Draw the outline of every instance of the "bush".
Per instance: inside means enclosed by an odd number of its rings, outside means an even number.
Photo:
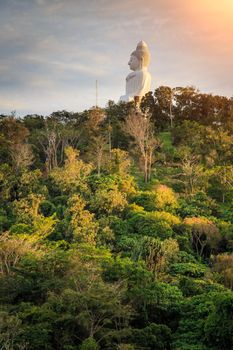
[[[188,277],[183,276],[180,280],[180,282],[179,286],[184,296],[188,297],[204,293],[213,292],[220,292],[224,291],[224,287],[221,285],[213,282],[209,280],[205,281],[201,279],[195,279]]]
[[[90,337],[84,340],[79,348],[81,350],[98,350],[99,348],[99,346],[93,337]]]
[[[233,349],[233,324],[232,320],[233,308],[233,293],[222,294],[218,295],[215,301],[214,309],[207,319],[204,329],[208,344],[217,348],[218,349]]]
[[[49,201],[48,200],[44,200],[44,201],[40,203],[39,209],[40,213],[46,217],[53,215],[56,210],[55,205]]]
[[[10,233],[15,234],[29,234],[33,233],[34,229],[29,225],[23,223],[19,223],[19,224],[12,225],[10,229]]]
[[[61,205],[66,206],[67,204],[67,202],[69,198],[69,196],[65,195],[60,195],[62,196],[58,196],[54,197],[52,201],[55,206]]]
[[[169,211],[173,211],[179,207],[176,196],[173,190],[167,186],[165,185],[157,185],[155,189],[156,198],[157,208],[161,210]]]
[[[138,192],[132,199],[135,204],[139,206],[144,208],[147,211],[153,211],[157,209],[156,206],[156,194],[152,192],[148,191],[143,191],[145,192]]]
[[[215,214],[217,210],[217,205],[215,201],[209,197],[207,195],[205,192],[198,192],[192,196],[180,198],[179,201],[180,209],[179,207],[178,212],[183,218],[189,216],[203,216],[208,217]]]
[[[197,263],[175,263],[170,266],[170,273],[173,275],[181,275],[193,277],[203,277],[206,269],[205,265],[204,265]]]
[[[196,259],[195,258],[192,254],[190,254],[185,251],[179,251],[178,254],[178,258],[179,262],[184,263],[197,263]]]
[[[0,216],[0,232],[6,231],[8,228],[9,223],[8,220],[7,216],[1,215]]]
[[[123,253],[130,253],[126,255],[129,255],[132,257],[132,256],[135,251],[137,251],[139,244],[140,246],[141,240],[141,236],[136,235],[132,235],[130,236],[123,236],[118,239],[116,243],[116,250]]]
[[[133,341],[138,345],[143,348],[150,349],[162,350],[167,349],[170,347],[171,335],[171,331],[167,326],[163,324],[159,324],[151,323],[150,325],[142,329],[137,329],[133,330]]]
[[[175,194],[172,189],[168,187],[165,185],[157,185],[153,191],[149,191],[139,192],[133,197],[133,201],[138,205],[143,207],[146,211],[162,210],[166,211],[171,212],[178,208],[178,203]]]
[[[141,235],[148,236],[157,237],[163,239],[170,238],[173,234],[173,227],[179,224],[180,222],[179,218],[169,213],[165,212],[139,212],[131,217],[128,221],[130,228],[132,233],[137,233]]]

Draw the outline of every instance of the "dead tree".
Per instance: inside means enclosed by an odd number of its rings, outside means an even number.
[[[153,159],[154,151],[159,145],[159,141],[154,135],[154,131],[153,126],[150,120],[150,114],[146,111],[144,114],[139,111],[133,111],[126,119],[124,127],[125,130],[134,140],[135,145],[139,152],[142,158],[143,162],[143,166],[144,178],[145,182],[149,181],[151,177],[151,171]]]

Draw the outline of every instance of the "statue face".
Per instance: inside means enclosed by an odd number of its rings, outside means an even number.
[[[131,70],[135,71],[139,69],[140,69],[140,63],[137,57],[133,55],[131,55],[128,64]]]

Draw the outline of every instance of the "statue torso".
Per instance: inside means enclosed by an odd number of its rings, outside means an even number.
[[[151,76],[147,69],[148,68],[143,68],[143,69],[131,72],[126,78],[126,95],[122,96],[121,96],[120,100],[123,101],[128,102],[133,100],[135,95],[141,97],[145,95],[146,93],[150,91],[151,80]]]

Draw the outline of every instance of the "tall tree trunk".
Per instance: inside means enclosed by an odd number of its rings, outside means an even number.
[[[144,161],[144,181],[147,182],[148,182],[148,159],[147,154],[145,154]]]

